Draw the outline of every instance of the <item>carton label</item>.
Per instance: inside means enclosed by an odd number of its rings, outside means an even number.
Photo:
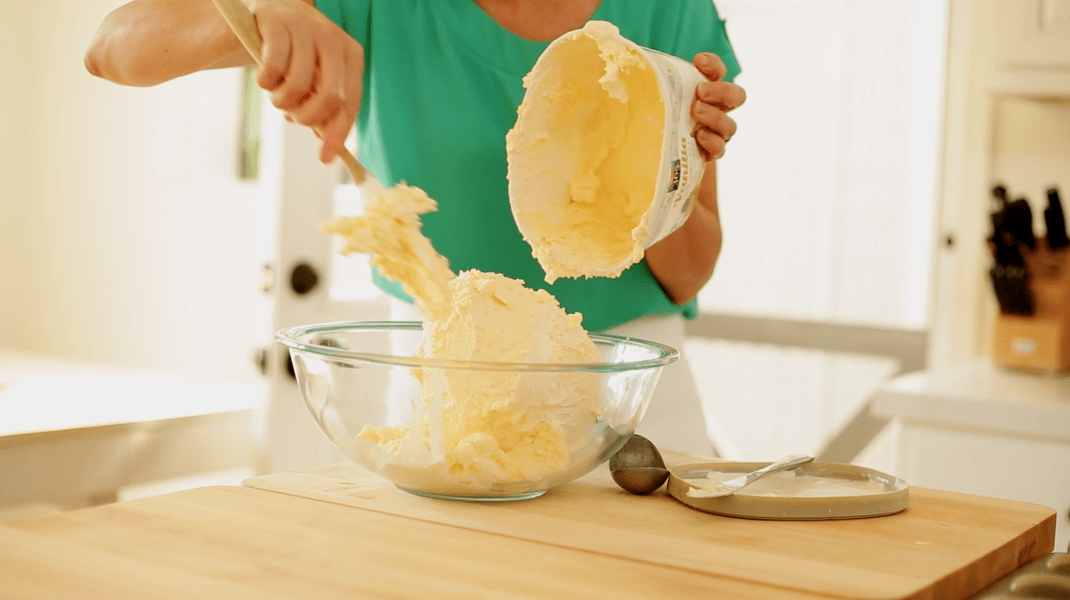
[[[653,199],[647,214],[647,235],[644,247],[652,245],[680,227],[690,215],[701,179],[705,169],[705,160],[693,135],[697,125],[690,115],[691,102],[695,96],[695,88],[706,79],[691,62],[649,48],[640,48],[657,75],[666,113],[659,177],[665,191]]]

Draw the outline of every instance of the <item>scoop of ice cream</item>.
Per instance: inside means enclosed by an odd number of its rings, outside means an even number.
[[[450,282],[451,305],[448,315],[425,324],[425,333],[419,355],[429,357],[479,361],[524,363],[599,362],[600,357],[590,337],[582,327],[582,315],[567,313],[549,292],[525,287],[521,281],[498,274],[469,270],[461,273]]]
[[[637,45],[620,36],[618,29],[607,22],[591,21],[585,27],[553,41],[524,80],[527,89],[514,127],[506,136],[510,201],[516,223],[550,282],[560,277],[616,276],[643,257],[648,227],[646,216],[656,196],[665,123],[665,110],[656,74]]]
[[[359,450],[374,463],[386,466],[397,462],[413,468],[418,465],[463,483],[488,485],[503,482],[531,480],[564,469],[570,464],[570,452],[589,441],[589,433],[602,408],[600,380],[594,373],[528,372],[478,367],[470,369],[414,368],[423,400],[420,421],[402,427],[364,427],[355,442],[368,444]],[[581,325],[580,315],[566,313],[551,294],[526,288],[519,280],[473,270],[460,273],[450,284],[451,307],[448,315],[437,321],[425,321],[423,338],[417,353],[420,357],[495,363],[597,363],[603,358]]]
[[[383,276],[401,283],[405,292],[411,296],[422,315],[436,317],[450,306],[449,283],[454,277],[447,260],[435,250],[429,239],[421,233],[420,215],[437,210],[437,203],[420,188],[399,184],[378,193],[378,197],[365,206],[365,214],[357,217],[341,217],[321,227],[325,233],[341,235],[345,241],[341,253],[371,253],[370,263],[378,267]]]
[[[584,373],[450,370],[418,373],[425,398],[438,397],[441,406],[442,434],[448,462],[455,462],[454,474],[466,479],[477,475],[489,460],[507,481],[533,478],[568,466],[570,445],[582,442],[602,407],[598,379]],[[465,271],[450,283],[453,302],[449,316],[427,324],[419,355],[427,357],[504,363],[600,363],[601,355],[581,325],[581,316],[566,313],[551,294],[523,287],[522,282],[494,273]]]
[[[525,288],[522,282],[494,273],[474,271],[464,271],[450,284],[454,300],[449,316],[439,321],[427,323],[423,342],[418,352],[420,356],[476,361],[516,363],[599,363],[603,358],[582,326],[580,314],[567,314],[549,292]],[[503,431],[502,427],[487,427],[487,418],[507,417],[508,421],[535,426],[541,421],[553,428],[577,425],[586,431],[601,406],[598,390],[590,386],[592,379],[574,374],[501,372],[466,370],[445,371],[452,410],[444,411],[444,431],[460,440],[483,431]],[[542,437],[529,437],[542,443]],[[483,398],[479,403],[470,398]]]

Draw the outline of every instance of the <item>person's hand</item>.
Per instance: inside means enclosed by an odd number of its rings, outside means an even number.
[[[296,0],[254,0],[251,7],[263,40],[262,63],[257,82],[260,87],[269,92],[273,105],[285,112],[288,119],[299,124],[312,127],[323,141],[320,158],[323,163],[329,163],[338,155],[353,124],[361,103],[363,88],[364,54],[360,44],[307,2]]]
[[[747,96],[742,87],[722,80],[727,73],[727,69],[720,57],[712,53],[698,53],[694,58],[694,66],[710,80],[699,84],[696,89],[696,96],[691,108],[691,115],[699,125],[694,134],[699,146],[705,154],[707,161],[720,158],[724,155],[726,144],[735,133],[737,126],[735,122],[727,113],[743,104]]]

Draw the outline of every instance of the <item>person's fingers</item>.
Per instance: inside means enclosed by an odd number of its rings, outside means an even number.
[[[714,159],[718,159],[724,157],[726,146],[726,141],[721,137],[715,134],[708,129],[701,128],[696,131],[695,136],[696,141],[700,147],[704,152],[707,162]]]
[[[727,68],[722,59],[716,54],[708,52],[703,52],[695,55],[693,62],[696,68],[711,81],[718,81],[727,75]]]
[[[344,44],[342,55],[344,59],[338,84],[343,88],[340,98],[341,104],[334,116],[323,128],[323,144],[320,157],[322,162],[329,163],[344,147],[345,142],[352,128],[361,104],[363,89],[363,50],[358,44]]]
[[[363,48],[358,44],[347,44],[345,48],[345,75],[343,79],[344,86],[343,101],[346,113],[354,119],[361,105],[363,92],[364,58]]]
[[[341,151],[344,147],[345,141],[352,126],[353,121],[340,114],[336,118],[329,122],[326,126],[319,130],[321,138],[323,142],[320,153],[320,159],[322,163],[329,164]]]
[[[313,128],[322,140],[321,160],[328,163],[342,150],[360,107],[363,82],[363,49],[356,41],[309,4],[296,0],[273,0],[269,2],[254,1],[252,6],[263,40],[263,65],[257,83],[270,93],[272,103],[283,112],[290,121]]]
[[[292,42],[291,38],[285,28],[272,23],[257,22],[263,41],[261,49],[261,67],[258,75],[257,84],[266,91],[272,92],[282,84],[289,66]]]
[[[691,115],[699,125],[709,130],[709,131],[727,141],[736,133],[737,125],[735,121],[723,111],[715,107],[700,101],[697,101],[692,104]]]
[[[704,153],[707,161],[720,158],[724,155],[727,142],[735,135],[737,128],[736,122],[721,109],[697,99],[691,106],[691,115],[695,120],[698,126],[694,135],[696,141]]]
[[[271,93],[272,103],[281,110],[291,112],[296,110],[313,92],[313,81],[317,68],[317,50],[314,42],[301,25],[295,24],[290,27],[291,48],[289,64],[282,82]]]
[[[696,97],[703,102],[717,107],[726,112],[739,107],[746,101],[746,91],[741,87],[732,83],[722,82],[708,82],[699,84],[696,88]]]
[[[345,67],[343,53],[332,49],[325,50],[321,49],[316,60],[319,67],[312,85],[312,94],[306,97],[302,104],[291,112],[297,122],[303,125],[316,127],[327,125],[343,107]]]
[[[336,60],[329,61],[324,64],[324,69],[321,73],[323,83],[315,98],[309,102],[309,109],[317,112],[316,118],[323,118],[321,132],[323,142],[320,153],[320,161],[326,164],[330,163],[341,150],[353,122],[353,116],[346,112],[344,98],[344,80],[345,74],[344,53],[340,53],[335,56]]]

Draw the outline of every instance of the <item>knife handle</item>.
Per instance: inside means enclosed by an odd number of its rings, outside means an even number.
[[[1057,188],[1052,187],[1047,190],[1048,206],[1044,211],[1045,222],[1047,229],[1047,241],[1049,249],[1055,250],[1063,248],[1070,244],[1067,234],[1065,216]]]

